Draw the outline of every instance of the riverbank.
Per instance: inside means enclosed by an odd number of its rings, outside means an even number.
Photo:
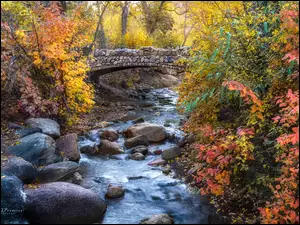
[[[179,129],[182,118],[176,111],[176,102],[177,94],[167,88],[153,90],[146,94],[145,99],[143,104],[129,111],[131,116],[140,118],[135,122],[135,118],[125,118],[121,120],[108,121],[104,128],[91,129],[78,136],[78,147],[81,151],[79,163],[64,161],[48,165],[44,167],[38,167],[38,174],[44,172],[42,178],[49,182],[51,180],[56,182],[52,185],[46,185],[37,183],[26,185],[26,193],[30,192],[30,188],[45,188],[52,195],[52,190],[57,190],[60,179],[55,175],[55,180],[51,174],[63,165],[68,168],[66,172],[71,175],[75,170],[71,168],[76,168],[78,174],[75,177],[75,182],[86,189],[98,193],[101,199],[105,199],[107,205],[107,209],[103,221],[104,224],[109,223],[137,223],[146,217],[151,217],[156,214],[168,214],[177,223],[208,223],[210,219],[215,217],[213,209],[206,198],[192,193],[183,181],[177,179],[176,174],[165,167],[152,165],[156,161],[164,157],[164,151],[172,151],[177,144],[182,138],[182,133]],[[159,142],[147,144],[148,142],[143,139],[144,146],[142,151],[144,156],[139,153],[134,156],[132,147],[125,143],[130,139],[124,136],[124,131],[130,128],[136,123],[142,125],[142,121],[147,122],[143,126],[151,126],[151,129],[159,129],[151,135],[146,136],[150,141],[153,135],[160,131],[162,136],[159,136]],[[94,153],[90,151],[83,153],[86,143],[99,146],[100,151],[105,150],[103,144],[108,144],[112,147],[106,148],[109,152],[122,149],[122,154],[102,156]],[[107,189],[110,185],[118,187],[121,186],[124,192],[123,197],[116,199],[106,199]],[[114,130],[109,135],[118,134],[114,142],[108,142],[103,140],[103,134],[105,130]],[[75,187],[67,185],[63,187],[66,191],[70,189],[72,193],[76,193]],[[29,218],[34,220],[39,219],[39,214],[33,213]],[[142,130],[144,132],[149,131],[150,127]],[[42,138],[46,138],[46,135],[39,134]],[[56,141],[57,147],[61,141]],[[36,204],[36,200],[29,204]],[[56,210],[47,208],[52,212]],[[64,155],[64,157],[70,157],[70,155]],[[171,158],[175,157],[171,153]],[[72,177],[70,182],[74,182]],[[38,203],[42,199],[37,199]]]

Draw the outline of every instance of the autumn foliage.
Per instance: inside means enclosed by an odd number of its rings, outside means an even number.
[[[33,2],[31,7],[27,8],[23,3],[18,3],[23,13],[24,18],[20,21],[27,21],[27,24],[20,26],[13,26],[10,21],[1,23],[1,27],[3,31],[2,41],[6,50],[14,52],[14,57],[18,57],[25,66],[18,73],[17,79],[21,96],[19,103],[20,109],[32,116],[58,116],[63,119],[69,124],[75,122],[79,114],[88,112],[93,105],[93,91],[92,86],[86,83],[85,80],[89,68],[87,64],[87,57],[83,56],[82,48],[90,42],[90,38],[89,34],[93,20],[84,17],[84,6],[80,5],[73,11],[72,15],[62,15],[61,10],[56,2],[51,3],[48,7],[44,7],[41,3]],[[2,5],[1,10],[9,15],[15,6],[15,3],[8,2]],[[5,73],[2,78],[5,82]]]
[[[206,15],[211,15],[211,8],[220,13],[218,17],[205,17],[210,19],[204,32],[200,33],[196,40],[191,53],[194,57],[188,62],[189,70],[179,89],[180,96],[179,103],[179,109],[189,117],[184,127],[185,131],[195,133],[197,140],[193,147],[198,151],[196,180],[202,194],[211,194],[218,197],[220,203],[225,195],[227,210],[230,205],[240,210],[240,216],[231,218],[233,223],[253,223],[257,214],[261,223],[299,223],[299,67],[299,5],[294,2],[277,3],[241,2],[230,5],[212,4],[207,8],[203,7],[197,16]],[[255,209],[254,217],[250,210]]]

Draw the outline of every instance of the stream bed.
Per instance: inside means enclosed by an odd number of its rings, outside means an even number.
[[[155,214],[168,214],[174,218],[175,224],[209,224],[213,209],[206,198],[192,192],[184,182],[176,178],[174,172],[167,175],[162,172],[163,168],[150,166],[147,163],[161,157],[160,155],[148,154],[145,160],[141,161],[137,161],[129,159],[131,149],[127,149],[124,145],[124,137],[120,134],[117,143],[125,150],[125,154],[109,156],[89,156],[81,153],[80,168],[83,177],[82,186],[89,188],[99,194],[103,200],[109,184],[118,185],[122,185],[125,190],[125,196],[117,199],[106,199],[108,207],[102,222],[104,224],[137,224],[143,219],[151,216]],[[183,134],[179,127],[180,122],[183,117],[179,115],[176,109],[177,93],[167,88],[162,89],[155,89],[146,94],[145,102],[150,103],[147,107],[143,107],[133,110],[135,114],[144,118],[145,122],[157,124],[165,126],[167,133],[172,137],[161,143],[157,144],[150,144],[149,151],[152,152],[157,149],[165,150],[171,147],[176,146],[176,142],[182,138]],[[81,137],[79,144],[88,141],[92,141],[98,144],[100,142],[99,133],[103,128],[89,131],[88,137]],[[127,122],[112,122],[112,124],[104,129],[112,128],[120,133],[134,124],[131,120]]]

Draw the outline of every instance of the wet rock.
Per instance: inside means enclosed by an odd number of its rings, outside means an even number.
[[[116,198],[123,197],[125,195],[125,191],[122,186],[115,186],[109,185],[108,188],[107,193],[105,195],[106,198]]]
[[[128,177],[128,180],[135,180],[147,178],[148,177],[140,176],[134,176],[132,177]]]
[[[78,143],[80,152],[83,153],[87,154],[92,155],[96,154],[98,151],[98,149],[96,143],[89,140],[84,140],[86,141],[80,142]]]
[[[36,172],[36,167],[33,166],[30,162],[26,161],[22,158],[18,157],[10,157],[7,162],[3,168],[1,168],[4,173],[8,175],[13,175],[15,176],[25,183],[29,183],[33,181],[35,179],[37,171]]]
[[[35,189],[24,189],[27,195],[25,205],[25,216],[30,223],[39,224],[81,224],[98,223],[106,210],[106,204],[99,196],[99,195],[90,190],[84,188],[78,185],[64,182],[53,182],[51,183],[43,184],[39,187]]]
[[[9,151],[17,156],[21,157],[27,161],[35,165],[39,166],[46,165],[57,162],[62,160],[62,158],[55,154],[55,142],[52,137],[49,136],[45,134],[39,133],[36,133],[29,135],[20,139],[20,144],[13,146],[9,146]]]
[[[148,147],[149,143],[148,138],[146,135],[139,135],[132,138],[128,138],[130,139],[125,140],[124,144],[126,147],[127,148],[132,148],[136,146],[143,145],[147,145]]]
[[[148,218],[146,218],[142,220],[141,220],[139,224],[174,224],[174,222],[173,218],[172,218],[166,214],[157,214],[159,215],[154,215]]]
[[[181,141],[182,137],[180,134],[172,133],[174,134],[168,134],[168,140],[171,142],[175,143],[179,143]]]
[[[161,159],[158,159],[154,160],[148,163],[148,165],[153,166],[159,166],[164,165],[168,162],[165,160]]]
[[[143,123],[139,123],[134,125],[130,127],[124,132],[125,136],[130,138],[133,137],[140,135],[146,135],[148,138],[149,142],[160,142],[166,139],[167,136],[164,127],[156,124],[152,124],[145,122]]]
[[[91,132],[87,132],[87,134],[86,132],[84,136],[86,136],[84,137],[93,142],[96,142],[97,138],[96,138],[95,134],[94,134]]]
[[[41,133],[42,133],[42,130],[39,128],[23,128],[25,129],[20,129],[15,132],[21,137],[24,137],[38,132]]]
[[[62,156],[72,161],[74,161],[78,162],[80,158],[80,153],[78,149],[77,138],[77,134],[73,133],[69,134],[68,134],[58,139],[56,142],[57,153],[64,155]]]
[[[165,128],[166,127],[170,127],[172,125],[169,123],[164,123]]]
[[[151,102],[145,102],[141,103],[141,106],[144,107],[150,107],[155,106],[155,103]]]
[[[145,160],[145,156],[141,153],[135,153],[133,154],[132,154],[130,158],[133,160],[135,160],[140,161]]]
[[[118,144],[114,142],[111,142],[107,140],[101,140],[99,147],[98,145],[99,154],[107,154],[111,155],[124,153],[124,152]]]
[[[132,120],[134,120],[138,118],[137,114],[133,111],[129,111],[126,115],[121,117],[122,118],[117,119],[120,121],[126,122]]]
[[[1,174],[1,224],[23,224],[23,209],[24,205],[25,197],[23,190],[23,183],[15,176],[10,176],[6,174],[2,173]]]
[[[58,181],[59,180],[66,179],[73,175],[74,173],[75,172],[79,170],[79,164],[75,162],[69,161],[66,161],[62,162],[51,164],[42,168],[38,169],[38,173],[37,180],[42,183]]]
[[[172,147],[174,148],[167,149],[162,152],[162,159],[166,160],[170,160],[174,159],[179,156],[181,155],[181,149],[178,147]]]
[[[106,139],[113,142],[117,140],[119,136],[118,137],[118,133],[114,130],[110,129],[106,130],[105,130],[101,133],[100,137],[104,139]]]
[[[143,145],[139,145],[139,146],[134,147],[131,152],[131,154],[139,153],[143,153],[141,154],[146,155],[148,152],[148,147]]]
[[[144,122],[144,118],[142,117],[140,117],[132,121],[134,124]]]
[[[56,138],[60,136],[60,127],[58,123],[53,120],[44,118],[30,118],[32,119],[27,119],[25,122],[25,124],[29,125],[32,127],[36,127],[41,129],[42,131],[42,133],[46,134],[54,138]]]
[[[76,171],[73,175],[72,179],[72,183],[77,184],[79,185],[82,181],[83,179],[81,175],[77,172]]]

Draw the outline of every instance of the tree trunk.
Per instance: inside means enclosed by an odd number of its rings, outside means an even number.
[[[154,32],[157,28],[157,23],[159,22],[161,15],[164,3],[166,3],[166,1],[161,1],[159,7],[158,11],[157,12],[153,14],[150,9],[149,6],[146,1],[141,1],[142,8],[146,19],[146,29],[148,34],[150,35],[154,33]]]
[[[127,24],[129,12],[129,4],[131,4],[127,1],[125,1],[125,3],[122,9],[122,36],[123,38],[126,33],[127,29]]]
[[[61,6],[62,6],[62,13],[66,13],[67,9],[67,1],[59,1]]]
[[[104,49],[107,48],[106,44],[106,40],[105,33],[103,25],[103,21],[101,20],[100,24],[99,39],[99,45],[100,49]]]
[[[104,6],[103,7],[102,12],[100,12],[99,2],[97,1],[99,12],[99,18],[96,29],[92,43],[89,48],[88,53],[89,55],[91,52],[92,48],[95,43],[97,35],[99,31],[99,26],[100,28],[100,30],[102,34],[99,36],[106,37],[104,36],[103,21],[103,16],[106,9],[108,7],[109,1],[106,1]],[[101,43],[101,40],[100,41]]]

